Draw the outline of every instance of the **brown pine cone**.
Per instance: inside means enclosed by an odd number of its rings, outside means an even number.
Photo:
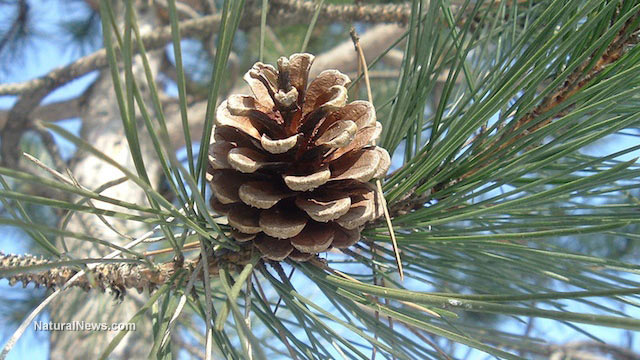
[[[355,101],[347,104],[347,91],[345,87],[350,81],[347,76],[335,70],[325,70],[307,86],[308,73],[314,58],[311,54],[294,54],[288,58],[282,57],[278,60],[278,69],[258,62],[244,76],[254,95],[232,95],[217,108],[213,142],[210,147],[208,176],[213,194],[210,200],[213,210],[227,216],[234,238],[240,242],[252,241],[266,258],[279,261],[288,257],[297,261],[305,261],[317,253],[325,251],[331,247],[344,248],[358,242],[363,224],[382,215],[381,200],[370,180],[384,176],[390,166],[390,157],[385,149],[372,145],[381,132],[381,124],[377,122],[373,105],[366,101]]]

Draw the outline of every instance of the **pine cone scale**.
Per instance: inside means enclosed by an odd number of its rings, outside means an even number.
[[[282,206],[261,211],[259,217],[259,223],[260,227],[264,233],[272,237],[280,239],[287,239],[295,236],[299,234],[307,224],[308,220],[300,211],[290,210]]]
[[[341,157],[332,163],[332,180],[347,180],[349,179],[364,182],[371,180],[376,172],[381,159],[380,154],[373,148],[364,148],[357,151],[353,151]]]
[[[239,231],[246,234],[256,234],[262,231],[258,219],[260,214],[259,210],[236,202],[231,208],[227,214],[228,223]]]
[[[239,197],[245,204],[261,209],[268,209],[274,206],[281,200],[287,197],[295,195],[295,194],[286,190],[282,189],[282,187],[271,182],[261,181],[251,181],[241,185],[239,188]]]
[[[309,221],[301,233],[290,239],[292,246],[302,253],[308,253],[313,254],[325,251],[328,249],[331,244],[335,234],[335,230],[330,226],[325,226],[316,222]]]
[[[298,97],[297,102],[302,103],[304,99],[307,86],[308,73],[311,67],[311,65],[314,59],[313,55],[309,56],[306,56],[310,54],[293,54],[289,59],[289,76],[291,85],[296,88],[298,93]]]
[[[214,196],[223,204],[232,204],[238,202],[240,199],[238,193],[239,187],[244,181],[243,177],[240,175],[226,169],[222,170],[214,171],[211,182],[211,186]]]
[[[284,181],[288,188],[294,191],[307,191],[312,190],[324,184],[329,180],[331,176],[331,172],[328,167],[320,168],[317,172],[311,174],[305,175],[287,175],[283,176]]]
[[[341,90],[333,90],[331,89],[342,89],[350,83],[350,79],[345,75],[336,70],[325,70],[318,75],[310,84],[305,97],[302,112],[303,117],[310,113],[311,111],[322,107],[322,105],[338,95],[336,92]]]
[[[335,220],[348,212],[351,207],[351,199],[349,196],[331,200],[325,200],[320,197],[310,197],[303,195],[298,195],[295,202],[296,206],[305,211],[309,217],[318,222],[327,222],[333,220]]]
[[[294,148],[298,143],[300,136],[296,134],[283,139],[275,140],[271,139],[267,134],[263,134],[260,140],[262,148],[272,154],[280,154],[285,153]]]
[[[234,128],[247,135],[259,140],[261,136],[259,130],[262,126],[257,122],[246,116],[242,116],[232,115],[228,108],[228,103],[226,100],[216,109],[216,123],[217,127],[228,126]]]
[[[274,261],[281,261],[288,257],[294,250],[294,248],[289,241],[285,241],[262,234],[254,239],[254,244],[263,255],[267,258]]]

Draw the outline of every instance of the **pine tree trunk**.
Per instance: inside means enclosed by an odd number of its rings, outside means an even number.
[[[87,91],[81,117],[83,122],[82,136],[86,141],[135,172],[124,131],[109,69],[101,72],[98,79]],[[122,302],[116,301],[113,294],[99,294],[94,291],[86,293],[78,289],[66,290],[51,307],[51,322],[79,321],[112,323],[117,322],[127,323],[146,300],[147,295],[129,292]],[[60,331],[51,333],[50,359],[95,359],[106,347],[117,332],[74,332]],[[79,153],[70,169],[81,185],[93,188],[124,176],[117,169],[88,154]],[[109,358],[147,358],[151,342],[151,321],[148,317],[137,323],[135,332],[130,332]],[[71,231],[83,233],[119,244],[128,242],[91,214],[80,213],[73,216],[67,228]],[[141,149],[146,161],[145,165],[152,184],[158,184],[160,172],[159,164],[154,159],[152,146],[142,122],[138,119]],[[148,204],[143,191],[130,180],[107,190],[102,194],[118,199],[125,199],[131,203]],[[112,251],[102,246],[97,247],[91,243],[67,238],[69,249],[76,257],[90,257],[103,256]],[[134,222],[106,218],[121,233],[134,237],[148,230]],[[142,92],[146,89],[143,70],[139,59],[134,58],[134,73]],[[152,13],[138,18],[141,29],[150,28],[154,21]],[[158,54],[150,53],[149,59],[156,70],[160,63]],[[107,209],[115,207],[104,203],[98,203],[100,207]]]

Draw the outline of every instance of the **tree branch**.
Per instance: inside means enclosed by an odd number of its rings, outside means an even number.
[[[357,5],[324,5],[319,14],[318,21],[324,23],[334,21],[339,21],[345,23],[357,22],[380,23],[397,23],[406,24],[410,18],[411,8],[410,2],[402,4]],[[304,24],[316,12],[316,3],[312,1],[290,0],[271,0],[269,6],[273,8],[269,11],[269,16],[275,16],[290,21],[297,19],[304,19]]]
[[[91,71],[107,67],[106,49],[101,49],[93,53],[81,58],[66,66],[56,69],[38,78],[21,83],[12,83],[0,85],[0,95],[20,95],[41,88],[46,88],[50,91]],[[318,22],[325,23],[337,21],[346,22],[356,21],[374,23],[405,23],[410,15],[410,6],[404,5],[374,5],[366,6],[344,5],[329,5],[322,8]],[[285,24],[295,24],[306,23],[309,16],[313,15],[316,6],[312,3],[296,0],[276,0],[271,3],[268,19],[271,23]],[[180,30],[183,37],[207,38],[219,25],[222,15],[216,14],[180,22]],[[166,26],[143,35],[142,41],[147,50],[158,49],[171,40],[171,26]],[[244,30],[257,26],[260,15],[260,9],[249,9],[245,12],[241,26]]]
[[[79,108],[83,100],[82,96],[70,99],[39,106],[32,110],[29,116],[30,119],[39,119],[43,121],[50,122],[79,117],[80,113],[80,109]],[[4,127],[8,119],[10,110],[0,110],[0,128]]]
[[[159,264],[153,268],[146,265],[129,261],[101,263],[105,259],[84,259],[89,262],[98,262],[99,264],[88,271],[70,285],[88,291],[92,289],[98,289],[103,292],[107,289],[111,290],[119,299],[125,295],[127,289],[135,289],[139,292],[146,290],[152,291],[168,282],[177,271],[184,271],[188,279],[197,267],[201,256],[188,260],[176,260]],[[18,282],[22,282],[24,288],[32,282],[36,287],[55,288],[60,288],[81,270],[75,266],[60,266],[42,271],[38,269],[47,268],[51,261],[31,255],[24,255],[4,254],[0,252],[0,277],[8,280],[11,287]],[[221,266],[228,264],[240,269],[250,261],[252,255],[251,246],[245,246],[241,251],[237,252],[222,250],[207,258],[209,274],[217,274]]]

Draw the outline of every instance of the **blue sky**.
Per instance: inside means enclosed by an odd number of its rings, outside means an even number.
[[[38,32],[42,34],[54,34],[51,36],[35,37],[31,45],[38,52],[29,52],[36,56],[30,56],[25,59],[23,64],[13,67],[14,70],[1,75],[0,82],[4,83],[25,81],[43,75],[55,68],[66,65],[76,58],[72,52],[61,48],[55,40],[58,29],[48,24],[52,23],[51,19],[59,19],[63,13],[69,15],[69,5],[62,7],[58,1],[32,1],[38,20]],[[28,358],[36,360],[48,358],[48,333],[36,334],[31,326],[15,346],[7,359],[16,360]],[[21,230],[0,225],[0,249],[6,253],[26,253],[29,247],[24,244],[29,241]],[[72,98],[83,92],[95,78],[96,74],[89,74],[53,92],[44,99],[43,103],[59,101]],[[9,287],[7,280],[0,280],[0,291],[9,296],[19,299],[33,292],[31,286],[23,290],[21,286]],[[0,324],[0,335],[2,345],[15,330],[15,326],[6,324]],[[69,143],[56,137],[63,156],[71,156],[74,147]],[[80,123],[79,119],[71,119],[61,122],[68,129],[75,132],[79,131]],[[0,96],[0,108],[5,109],[9,108],[17,100],[12,96]],[[7,9],[6,5],[0,5],[0,14]],[[45,313],[41,320],[48,320]]]

